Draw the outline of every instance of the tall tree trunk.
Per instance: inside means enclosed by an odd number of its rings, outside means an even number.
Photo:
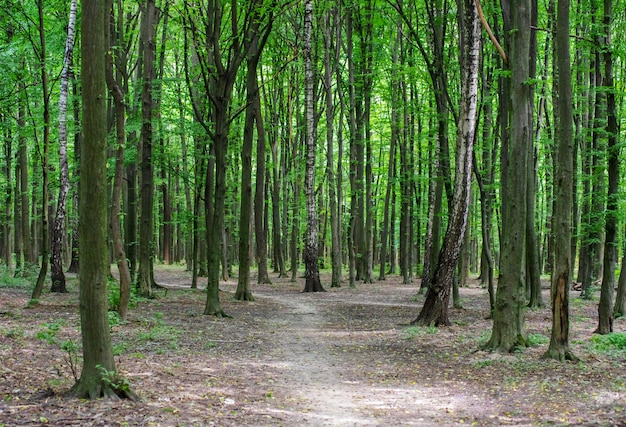
[[[338,23],[338,12],[337,7],[327,10],[324,20],[324,85],[326,100],[326,142],[327,146],[326,169],[328,184],[328,191],[330,218],[331,238],[331,287],[341,287],[342,277],[341,241],[340,218],[337,206],[337,183],[335,177],[334,162],[334,100],[332,87],[333,67],[337,66],[337,56],[340,52],[338,38],[334,36],[340,31]],[[335,27],[337,32],[332,32]],[[336,46],[334,52],[332,46]]]
[[[576,360],[569,347],[569,292],[572,263],[571,240],[573,198],[572,190],[573,174],[572,96],[569,41],[569,0],[558,0],[558,14],[556,22],[556,34],[555,43],[558,74],[557,89],[558,118],[555,184],[555,198],[553,220],[553,229],[555,244],[554,264],[552,276],[551,295],[552,315],[552,330],[550,344],[544,357],[560,360]]]
[[[20,224],[22,239],[22,250],[24,258],[23,269],[26,270],[35,265],[36,257],[32,250],[31,239],[29,191],[29,176],[27,143],[26,132],[26,111],[25,98],[21,96],[19,100],[18,111],[19,142],[18,151],[18,161],[20,178],[19,179],[20,184],[19,191],[21,213]],[[19,88],[25,92],[25,86],[21,81]]]
[[[306,233],[304,257],[305,265],[305,285],[304,292],[319,292],[324,290],[320,280],[318,261],[318,226],[317,205],[315,195],[315,171],[316,149],[316,133],[313,91],[315,85],[312,58],[312,40],[313,14],[313,0],[305,0],[304,29],[304,39],[303,48],[305,75],[305,107],[306,129],[306,159],[305,182],[307,228]]]
[[[111,231],[113,243],[114,258],[118,268],[120,279],[120,295],[117,310],[122,320],[126,321],[131,292],[131,276],[123,243],[121,216],[121,197],[123,182],[125,145],[126,141],[125,136],[126,131],[125,122],[126,113],[125,104],[125,95],[119,80],[125,73],[120,68],[126,69],[126,63],[118,63],[117,81],[113,72],[113,63],[111,45],[119,45],[119,40],[115,40],[116,44],[112,42],[111,26],[115,25],[118,38],[122,36],[123,27],[123,10],[118,10],[117,20],[107,26],[105,45],[106,49],[106,56],[105,60],[106,72],[105,76],[108,88],[114,100],[114,104],[116,131],[116,151],[111,206]],[[111,12],[113,18],[112,0],[106,0],[106,10]]]
[[[106,115],[105,50],[105,3],[97,0],[82,0],[82,50],[83,125],[85,140],[82,145],[81,160],[82,164],[80,204],[80,242],[82,261],[79,292],[83,351],[83,366],[79,380],[70,393],[77,398],[124,397],[137,398],[132,392],[123,386],[116,370],[108,321],[107,292],[107,281],[109,269],[107,245],[107,198],[102,196],[106,191],[107,130]]]
[[[43,99],[43,124],[44,128],[43,135],[43,146],[41,162],[42,170],[42,192],[41,235],[41,266],[37,280],[31,296],[31,300],[38,300],[41,295],[48,270],[49,256],[49,214],[48,210],[49,194],[49,146],[50,124],[50,106],[48,88],[48,77],[46,69],[46,59],[47,55],[45,34],[44,27],[44,15],[43,0],[38,0],[39,22],[38,30],[40,37],[40,68]]]
[[[532,110],[531,92],[529,83],[530,28],[531,0],[523,0],[511,7],[507,4],[503,7],[505,24],[510,22],[510,28],[504,28],[507,35],[508,63],[512,75],[508,81],[510,88],[510,98],[500,100],[510,104],[509,124],[510,128],[510,140],[502,145],[501,177],[502,199],[502,235],[507,237],[501,241],[500,275],[497,289],[492,334],[485,348],[503,352],[511,352],[528,344],[524,327],[526,302],[525,291],[526,212],[527,206],[526,188],[527,180],[528,143],[531,143],[532,130],[529,126],[529,116]]]
[[[79,249],[78,220],[79,188],[80,184],[78,178],[80,175],[79,167],[77,165],[73,170],[73,176],[76,183],[74,188],[72,197],[74,214],[71,221],[71,260],[67,271],[75,274],[79,272]],[[81,114],[79,97],[76,79],[72,79],[72,88],[74,100],[73,105],[73,111],[75,128],[74,139],[74,162],[80,164],[80,148],[82,136],[81,132],[80,119]]]
[[[63,259],[62,254],[67,210],[66,203],[69,190],[69,171],[67,151],[67,136],[66,115],[71,67],[73,62],[74,34],[76,19],[77,0],[72,0],[70,6],[70,12],[67,38],[65,48],[64,63],[61,75],[61,83],[59,107],[59,143],[60,183],[56,214],[54,219],[53,230],[51,262],[51,277],[52,281],[51,292],[67,292],[63,267]]]
[[[474,140],[476,131],[478,91],[478,70],[480,55],[480,28],[475,3],[471,0],[459,1],[459,20],[461,39],[460,43],[461,59],[461,100],[457,130],[456,171],[453,195],[447,230],[432,281],[428,289],[423,307],[414,323],[422,325],[450,325],[447,312],[452,283],[468,220],[471,185]]]
[[[153,81],[155,77],[155,43],[156,9],[154,0],[145,0],[141,25],[141,39],[143,46],[143,61],[141,109],[141,155],[140,224],[138,285],[140,295],[146,297],[152,296],[153,275],[152,277],[154,233],[153,227],[154,221],[153,217],[154,191],[153,138],[153,126],[152,122],[154,102],[153,91]]]
[[[604,0],[603,32],[605,36],[603,53],[604,67],[604,83],[606,94],[607,117],[606,132],[607,137],[608,181],[607,198],[605,216],[605,240],[603,269],[600,301],[598,309],[599,319],[598,327],[595,332],[601,334],[607,334],[613,332],[613,301],[615,290],[615,270],[617,258],[617,225],[619,210],[619,173],[620,163],[619,158],[620,148],[618,144],[618,127],[614,84],[613,77],[613,60],[611,48],[611,28],[613,17],[612,0]]]

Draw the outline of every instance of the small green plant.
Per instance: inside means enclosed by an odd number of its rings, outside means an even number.
[[[119,313],[116,311],[108,311],[108,323],[110,328],[111,328],[118,325],[122,323],[122,320]]]
[[[403,331],[404,339],[410,340],[425,334],[436,334],[439,332],[439,328],[435,326],[430,326],[426,327],[420,326],[409,326]]]
[[[536,346],[541,345],[548,344],[550,341],[549,337],[539,333],[534,333],[536,334],[529,334],[528,337],[528,342],[529,346]]]
[[[56,321],[42,324],[42,328],[36,334],[36,338],[46,341],[50,345],[56,346],[63,351],[66,361],[74,379],[78,382],[78,370],[79,360],[78,345],[72,340],[58,341],[57,334],[61,329],[65,325],[63,321],[58,320]]]
[[[101,380],[110,387],[117,392],[130,393],[130,383],[127,379],[118,377],[115,371],[110,371],[100,365],[96,365],[96,367],[100,372]]]

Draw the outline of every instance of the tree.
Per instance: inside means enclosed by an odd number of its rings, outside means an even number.
[[[81,147],[81,187],[79,216],[81,259],[80,288],[79,292],[83,354],[83,365],[80,378],[70,393],[75,397],[94,399],[103,397],[114,398],[136,398],[125,381],[118,376],[113,355],[108,319],[107,295],[106,291],[109,268],[107,245],[107,216],[106,179],[107,144],[105,58],[105,3],[98,0],[82,0],[82,42],[81,49],[82,63],[81,72],[83,111],[83,127],[85,138]]]
[[[509,103],[508,125],[502,129],[510,128],[510,136],[503,140],[501,151],[501,161],[502,227],[500,271],[493,316],[494,321],[490,340],[485,345],[486,349],[509,353],[528,344],[524,328],[526,299],[525,294],[525,269],[524,256],[526,248],[526,216],[527,200],[526,196],[527,178],[528,144],[531,143],[532,131],[529,118],[532,110],[531,88],[529,84],[530,24],[531,4],[530,0],[524,0],[515,3],[514,7],[507,2],[503,2],[503,10],[506,36],[505,45],[508,49],[508,68],[511,78],[505,83],[510,86],[508,98],[501,99],[501,103]]]
[[[571,270],[573,264],[572,260],[570,236],[571,236],[573,199],[572,191],[573,175],[573,141],[572,96],[569,41],[569,0],[558,0],[557,30],[555,42],[556,46],[558,75],[557,89],[558,117],[557,147],[555,181],[555,195],[554,212],[552,218],[555,250],[551,289],[552,321],[552,330],[549,348],[543,357],[561,360],[576,360],[569,347],[569,294]]]
[[[613,332],[613,301],[615,290],[615,270],[617,259],[617,220],[619,204],[619,156],[620,148],[618,144],[618,125],[616,108],[615,91],[613,80],[613,64],[611,40],[612,8],[612,0],[604,0],[604,16],[603,20],[604,36],[603,58],[604,62],[604,77],[603,82],[606,89],[606,109],[607,119],[606,126],[607,144],[608,182],[605,219],[605,241],[602,279],[600,301],[598,309],[599,319],[598,327],[595,332],[601,334],[607,334]]]
[[[42,202],[41,225],[42,234],[41,241],[41,266],[37,280],[31,296],[31,300],[35,301],[39,299],[41,295],[48,270],[49,236],[49,214],[48,210],[49,184],[49,168],[50,124],[50,97],[48,85],[47,59],[46,41],[44,23],[44,11],[43,0],[38,0],[37,6],[39,16],[38,27],[39,39],[40,43],[39,47],[38,58],[40,63],[41,87],[43,94],[43,148],[41,157],[42,175]]]
[[[77,0],[71,0],[67,37],[65,49],[63,68],[61,75],[61,85],[59,107],[59,145],[60,183],[56,214],[54,219],[51,260],[51,275],[52,283],[51,292],[67,292],[63,267],[62,249],[64,240],[67,198],[70,186],[67,147],[67,133],[66,116],[71,68],[73,61],[74,35],[76,19]]]
[[[138,284],[140,294],[145,297],[152,296],[153,272],[153,255],[154,249],[153,244],[154,232],[153,227],[154,221],[153,214],[154,182],[153,147],[153,127],[152,123],[154,102],[153,95],[153,82],[155,78],[155,43],[156,9],[154,0],[145,0],[141,25],[141,40],[143,47],[143,59],[141,114],[141,199],[140,232]]]
[[[111,231],[113,243],[114,258],[117,264],[120,278],[120,295],[117,310],[122,320],[126,320],[131,290],[131,275],[126,256],[122,234],[121,213],[121,196],[123,180],[126,124],[125,94],[119,80],[123,73],[118,69],[118,79],[114,78],[111,45],[111,32],[109,28],[114,25],[117,31],[117,36],[121,37],[123,26],[123,10],[118,10],[117,20],[114,20],[111,0],[106,0],[106,9],[111,15],[113,22],[106,26],[106,54],[105,61],[107,85],[114,101],[116,132],[116,145],[115,166],[111,206]],[[124,62],[121,68],[126,68]]]
[[[318,261],[318,224],[317,207],[315,195],[315,169],[316,147],[316,133],[314,103],[314,74],[312,60],[312,50],[313,0],[305,0],[303,55],[305,71],[305,107],[306,129],[306,163],[305,178],[306,210],[307,224],[304,253],[306,282],[304,292],[316,292],[325,291],[320,281]]]
[[[454,275],[468,221],[473,158],[473,147],[476,129],[478,93],[478,70],[480,55],[480,27],[476,7],[472,0],[458,1],[460,35],[461,91],[456,148],[456,172],[451,207],[447,229],[432,280],[429,285],[423,307],[414,323],[429,326],[449,325],[447,310]]]

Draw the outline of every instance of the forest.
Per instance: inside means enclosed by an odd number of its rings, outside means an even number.
[[[626,310],[626,220],[622,180],[623,40],[626,17],[619,2],[611,0],[453,0],[288,0],[171,0],[4,0],[0,22],[0,163],[3,206],[0,216],[0,348],[7,386],[0,388],[0,426],[14,425],[22,408],[30,423],[92,423],[108,409],[93,402],[71,415],[44,411],[65,390],[77,398],[130,401],[158,400],[162,372],[171,371],[186,407],[161,406],[157,415],[145,415],[157,425],[287,425],[304,420],[315,425],[430,425],[434,423],[618,425],[622,419],[624,381],[617,369],[626,357],[626,335],[622,318]],[[346,384],[423,383],[423,375],[406,368],[413,363],[433,372],[438,412],[431,413],[396,396],[405,415],[361,405],[378,394],[370,388],[361,400]],[[184,384],[185,354],[207,356],[215,386]],[[479,369],[490,369],[498,390],[485,379],[459,401],[444,402],[446,384],[457,386]],[[315,390],[328,410],[311,409],[307,397],[290,399],[288,386],[272,386],[296,375]],[[545,396],[592,386],[578,414]],[[39,368],[17,375],[20,353],[64,373],[52,383]],[[219,360],[227,357],[256,376],[255,386],[243,384],[244,371],[232,376]],[[481,414],[468,410],[484,393],[504,396]],[[387,377],[368,378],[375,356],[383,358],[390,355]],[[130,406],[114,406],[123,413],[113,423],[141,424]],[[533,397],[512,410],[504,402],[519,388]],[[367,375],[357,369],[341,390],[327,391],[356,366],[368,366]],[[271,371],[279,360],[297,366],[292,376]],[[346,333],[354,340],[341,350],[330,333]],[[516,384],[508,384],[506,370],[523,370]],[[192,416],[199,401],[216,412]],[[457,369],[445,378],[450,355]],[[21,405],[25,392],[36,404]],[[549,371],[559,380],[545,383]],[[198,361],[192,370],[207,373]],[[356,338],[356,330],[373,332]]]

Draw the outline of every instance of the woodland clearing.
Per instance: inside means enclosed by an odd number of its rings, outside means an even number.
[[[68,425],[145,426],[330,426],[576,425],[597,426],[626,425],[625,320],[615,320],[615,335],[599,337],[591,334],[597,325],[597,300],[580,300],[576,291],[571,292],[571,347],[581,361],[563,363],[542,359],[550,337],[551,314],[549,307],[527,312],[526,325],[532,346],[516,354],[502,355],[480,351],[481,343],[490,338],[487,291],[475,281],[461,290],[463,309],[450,308],[451,327],[431,328],[408,326],[420,310],[424,297],[417,294],[419,282],[404,286],[398,277],[390,276],[383,282],[330,289],[323,293],[302,293],[303,279],[295,283],[272,276],[272,285],[253,285],[254,302],[234,302],[236,279],[220,284],[222,307],[232,318],[203,317],[204,291],[189,289],[190,276],[182,267],[156,266],[155,278],[168,289],[158,289],[156,299],[135,301],[127,323],[118,323],[111,315],[112,337],[118,371],[140,397],[140,402],[103,400],[85,401],[63,397],[75,381],[67,356],[81,353],[66,344],[80,341],[77,282],[71,278],[67,295],[45,293],[39,304],[27,309],[30,288],[0,283],[0,426]],[[550,301],[547,282],[544,286],[544,301]]]

